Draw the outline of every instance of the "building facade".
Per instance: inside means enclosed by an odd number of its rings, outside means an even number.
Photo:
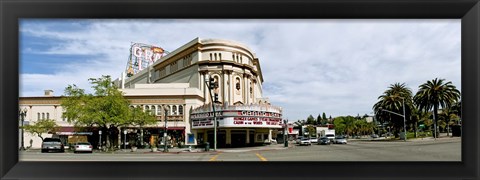
[[[213,142],[211,134],[213,134],[213,118],[207,115],[214,113],[211,108],[213,103],[218,109],[218,147],[224,147],[254,145],[275,138],[277,131],[282,129],[282,109],[271,105],[268,98],[263,97],[262,87],[263,79],[259,60],[253,52],[246,46],[235,42],[225,40],[196,38],[159,59],[146,68],[133,75],[126,76],[126,72],[122,73],[115,83],[131,103],[131,106],[141,106],[145,110],[151,110],[156,116],[158,121],[156,125],[145,127],[146,137],[151,136],[162,137],[166,128],[169,140],[175,145],[197,145],[206,142]],[[71,136],[89,132],[79,132],[61,116],[63,111],[60,105],[61,97],[50,94],[39,97],[20,97],[20,109],[27,108],[26,120],[30,123],[43,118],[55,119],[65,132],[57,132],[57,136],[63,134]],[[214,79],[218,86],[210,92],[206,84],[206,77]],[[96,141],[100,130],[90,130],[89,141]],[[123,130],[126,134],[137,133],[134,126]],[[25,134],[25,146],[28,146],[29,139],[36,139]],[[217,97],[217,101],[213,102],[210,93]],[[34,143],[33,147],[38,147],[39,143]]]

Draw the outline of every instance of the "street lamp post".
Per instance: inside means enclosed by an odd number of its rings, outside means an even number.
[[[208,83],[210,80],[208,74],[206,74],[205,77],[205,83],[206,87],[209,91],[210,96],[212,101],[212,105],[214,121],[213,126],[214,124],[214,151],[218,150],[217,149],[217,124],[215,108],[214,101],[212,93],[212,91],[216,85],[214,85],[210,84],[210,87]],[[211,83],[213,82],[209,82]]]
[[[100,129],[98,133],[99,133],[99,149],[102,149],[102,140],[101,139],[102,135],[102,131]]]
[[[21,137],[21,145],[20,150],[24,151],[25,150],[24,143],[24,121],[27,111],[26,107],[25,109],[19,111],[19,112],[21,119],[22,134]]]
[[[398,113],[383,109],[380,109],[380,110],[394,114],[400,116],[404,118],[404,141],[406,142],[407,137],[406,130],[406,121],[405,106],[405,100],[406,99],[402,98],[403,110],[403,116],[402,114],[398,114]]]
[[[123,132],[124,134],[124,152],[126,149],[126,137],[127,131],[125,128]]]
[[[288,125],[287,122],[289,121],[285,120],[284,121],[284,127],[285,125],[284,130],[284,147],[288,147],[288,139],[287,141],[288,136],[287,134],[288,132],[287,127],[288,129]]]
[[[164,110],[165,114],[164,112],[165,117],[164,120],[165,120],[164,131],[164,152],[168,152],[167,141],[167,117],[169,110],[168,106],[165,106]]]

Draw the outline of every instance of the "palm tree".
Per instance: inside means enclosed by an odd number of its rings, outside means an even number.
[[[437,138],[437,125],[438,111],[439,107],[445,108],[449,108],[453,106],[460,98],[460,91],[456,89],[456,87],[450,81],[445,83],[445,79],[440,79],[436,78],[423,84],[419,86],[419,90],[413,98],[419,109],[425,111],[429,111],[433,108],[434,129],[435,131],[434,137]]]
[[[403,114],[403,104],[405,101],[405,114],[409,114],[413,108],[412,95],[412,91],[406,87],[405,83],[399,84],[401,83],[395,83],[390,86],[382,95],[378,97],[379,101],[373,106],[376,118],[384,121],[386,119],[390,120],[394,127],[397,132],[403,125],[403,117],[398,116],[388,112],[382,110],[386,110],[402,114]],[[397,133],[394,135],[397,136]]]

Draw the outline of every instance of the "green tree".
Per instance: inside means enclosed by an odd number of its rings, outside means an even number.
[[[336,132],[340,131],[342,135],[343,134],[352,135],[356,133],[356,129],[355,122],[356,121],[355,117],[351,116],[339,116],[341,117],[336,117],[334,120],[335,130]]]
[[[327,120],[327,118],[325,112],[322,113],[322,118],[323,120]]]
[[[315,125],[316,123],[314,117],[311,115],[309,115],[307,119],[307,124],[310,124]]]
[[[322,125],[322,119],[320,115],[321,114],[319,114],[316,119],[316,123],[320,125]]]
[[[42,135],[42,134],[47,133],[54,133],[58,130],[59,126],[56,124],[55,120],[49,119],[41,119],[31,125],[26,125],[22,127],[25,131],[35,136],[38,136],[43,141],[44,139]]]
[[[118,145],[119,137],[119,127],[128,125],[132,123],[132,121],[129,117],[130,111],[129,106],[130,102],[124,98],[123,93],[115,86],[114,86],[110,76],[103,76],[100,78],[90,78],[89,80],[94,90],[94,94],[85,94],[84,90],[79,88],[75,85],[68,85],[65,90],[65,95],[62,99],[61,105],[65,111],[62,116],[68,119],[68,122],[72,123],[77,127],[100,127],[107,131],[102,136],[107,136],[106,141],[112,151],[114,146]]]
[[[309,137],[315,137],[316,135],[316,128],[314,126],[310,125],[309,124],[306,128],[306,131],[309,135]]]
[[[406,87],[405,83],[399,84],[401,83],[395,83],[390,86],[382,95],[378,97],[379,101],[375,103],[373,107],[376,117],[380,122],[385,123],[387,120],[393,127],[395,132],[399,132],[403,128],[404,118],[400,116],[384,111],[385,110],[391,111],[399,114],[403,114],[403,103],[405,103],[405,113],[407,118],[414,107],[415,109],[412,99],[412,91]],[[398,134],[394,133],[397,138]]]
[[[445,79],[440,79],[436,78],[427,82],[419,86],[419,90],[413,98],[419,109],[425,111],[429,111],[433,109],[433,123],[435,132],[437,131],[438,111],[439,107],[445,108],[449,108],[453,106],[460,98],[460,91],[456,89],[456,87],[450,81],[445,83]],[[435,133],[435,137],[437,137],[438,133]]]
[[[455,112],[453,110],[445,108],[445,109],[441,110],[443,111],[439,114],[439,120],[443,126],[443,128],[447,130],[447,135],[448,137],[450,132],[449,129],[450,129],[449,127],[454,124],[458,124],[455,122],[459,120],[459,118]]]
[[[142,107],[138,106],[130,108],[129,117],[127,118],[131,119],[130,124],[130,125],[137,126],[140,128],[140,139],[144,140],[143,139],[143,127],[147,125],[157,124],[157,120],[155,116],[151,110],[144,111]]]

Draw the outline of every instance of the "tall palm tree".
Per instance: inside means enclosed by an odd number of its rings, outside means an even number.
[[[403,114],[403,102],[405,102],[405,108],[406,114],[410,114],[411,110],[413,107],[412,95],[412,91],[407,87],[405,83],[395,83],[390,86],[382,95],[378,97],[379,101],[373,106],[376,118],[382,120],[389,119],[397,132],[403,125],[403,117],[398,116],[388,112],[382,110],[386,110],[402,114]],[[394,134],[397,136],[397,133]]]
[[[460,98],[460,91],[456,89],[456,87],[450,81],[445,83],[445,79],[440,79],[436,78],[419,86],[419,90],[413,98],[415,103],[419,108],[421,110],[425,111],[429,111],[433,108],[434,129],[435,131],[434,137],[436,138],[437,134],[437,127],[438,111],[439,107],[445,108],[449,108],[457,102]]]

